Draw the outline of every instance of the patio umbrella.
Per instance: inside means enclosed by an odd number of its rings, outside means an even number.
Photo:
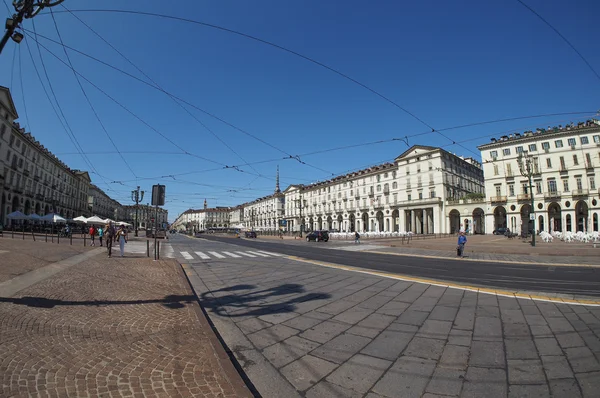
[[[36,221],[40,221],[42,217],[39,215],[35,213],[33,213],[28,216],[29,220]]]
[[[109,222],[114,224],[117,223],[113,220],[109,218],[108,218],[103,221],[105,222],[103,223],[108,224]]]
[[[75,218],[71,221],[82,223],[86,223],[87,222],[87,218],[83,216],[80,216]]]
[[[48,221],[52,223],[62,223],[66,222],[66,219],[59,215],[55,213],[50,213],[40,218],[41,221]]]
[[[119,225],[132,226],[132,224],[122,221],[118,221],[114,223],[116,224],[114,225]]]
[[[97,216],[93,216],[89,218],[86,221],[87,224],[106,224],[106,221]]]
[[[19,211],[15,211],[7,215],[7,218],[9,218],[13,220],[28,220],[29,218],[29,216],[28,216],[23,213]]]

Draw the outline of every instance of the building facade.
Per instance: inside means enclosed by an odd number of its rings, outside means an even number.
[[[508,228],[514,232],[524,232],[533,229],[533,219],[535,219],[535,231],[573,231],[598,231],[598,218],[600,213],[599,194],[596,184],[600,155],[600,124],[597,119],[579,123],[507,135],[479,147],[483,159],[488,210],[486,217],[487,229]],[[519,167],[519,156],[530,158],[532,165],[532,191],[530,191],[528,178],[522,176]],[[534,204],[532,209],[531,203],[532,195]]]
[[[7,214],[18,210],[28,215],[33,213],[44,215],[52,212],[57,213],[66,218],[76,217],[87,212],[87,201],[90,179],[87,172],[72,170],[49,151],[15,121],[18,117],[10,92],[6,87],[0,87],[0,223],[7,225]]]
[[[448,200],[458,200],[469,195],[484,195],[483,173],[480,164],[472,158],[464,159],[439,148],[419,145],[412,147],[395,159],[395,163],[387,163],[310,185],[294,185],[285,190],[285,216],[288,231],[307,231],[323,229],[336,230],[343,232],[400,232],[411,231],[418,234],[425,234],[450,232],[451,226],[446,219],[446,205]]]
[[[156,221],[160,229],[166,228],[168,224],[168,210],[160,207],[156,208],[156,206],[138,204],[137,211],[138,228],[143,230],[147,229],[154,228]],[[136,205],[128,205],[122,206],[123,210],[123,218],[118,220],[119,221],[123,220],[135,226],[136,214]]]
[[[88,207],[90,214],[98,216],[102,218],[109,218],[115,221],[121,221],[126,217],[126,213],[123,207],[120,203],[109,196],[101,189],[92,183],[89,188],[88,201]]]

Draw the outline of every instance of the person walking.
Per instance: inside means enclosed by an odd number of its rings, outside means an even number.
[[[127,232],[125,227],[126,226],[122,224],[117,232],[117,236],[119,241],[120,249],[120,253],[121,257],[124,257],[124,247],[126,242],[127,244]]]
[[[100,245],[102,248],[103,244],[103,237],[104,231],[102,227],[103,226],[100,226],[97,231],[99,239]]]
[[[95,237],[96,231],[95,226],[92,225],[89,229],[89,233],[91,241],[91,246],[95,246]]]
[[[355,235],[355,244],[360,244],[360,235],[356,230]]]
[[[112,251],[112,247],[113,241],[115,238],[116,232],[114,227],[110,221],[105,227],[104,230],[103,234],[106,238],[106,245],[109,259],[110,257],[111,259]]]
[[[464,231],[460,231],[458,239],[457,252],[457,256],[461,257],[462,259],[464,256],[464,249],[465,245],[467,242],[467,238]]]

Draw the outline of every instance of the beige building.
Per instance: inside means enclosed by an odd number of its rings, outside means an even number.
[[[153,228],[156,221],[160,229],[166,228],[168,224],[168,210],[160,207],[156,208],[155,206],[139,204],[137,213],[138,221],[138,229],[146,229]],[[127,206],[122,206],[124,214],[122,220],[135,225],[136,213],[136,205],[125,205]]]
[[[52,212],[57,213],[66,218],[73,218],[86,213],[88,209],[87,202],[90,178],[87,172],[71,169],[55,156],[15,121],[18,117],[10,92],[6,87],[0,87],[0,223],[7,225],[7,214],[18,210],[26,214],[34,213],[42,215]]]
[[[228,207],[223,207],[209,208],[205,199],[203,209],[189,209],[179,215],[172,225],[172,228],[183,231],[196,232],[212,229],[218,229],[229,228],[232,209]]]
[[[90,214],[98,216],[102,218],[109,218],[115,221],[122,221],[126,215],[123,207],[120,203],[109,196],[101,189],[95,185],[91,183],[88,196],[88,207]]]
[[[247,230],[262,231],[275,231],[284,229],[282,221],[286,220],[284,212],[285,206],[285,195],[281,192],[279,184],[279,168],[277,168],[276,184],[275,189],[273,194],[265,197],[260,198],[248,203],[243,204],[243,224]]]
[[[471,158],[462,158],[439,148],[420,145],[415,145],[396,158],[394,162],[380,165],[309,185],[292,185],[285,190],[285,217],[288,231],[329,229],[344,232],[395,232],[404,232],[411,231],[418,234],[444,233],[451,232],[451,226],[447,218],[446,206],[448,201],[457,201],[470,195],[483,196],[484,190],[483,174],[480,163]]]
[[[491,232],[497,228],[508,228],[515,232],[531,230],[535,218],[535,231],[598,231],[598,220],[600,212],[599,193],[596,184],[600,162],[600,122],[596,120],[589,120],[575,125],[559,126],[503,136],[479,147],[482,155],[487,197],[486,222],[486,231]],[[529,157],[532,163],[532,193],[529,189],[528,179],[522,176],[519,167],[519,156]],[[533,210],[531,204],[532,195],[534,203]]]

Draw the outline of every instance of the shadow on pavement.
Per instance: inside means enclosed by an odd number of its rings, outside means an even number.
[[[76,301],[67,301],[56,299],[50,299],[42,297],[34,297],[28,296],[20,298],[12,298],[0,297],[0,302],[11,303],[17,305],[24,305],[29,307],[48,308],[52,308],[56,306],[95,306],[118,305],[143,304],[150,304],[154,303],[163,304],[165,307],[173,309],[183,308],[185,304],[189,304],[196,301],[195,295],[170,295],[160,299],[138,300],[98,300]]]
[[[251,290],[257,287],[253,285],[237,285],[224,288],[203,293],[200,298],[200,303],[206,310],[222,316],[236,317],[245,316],[259,316],[268,314],[285,313],[294,311],[296,307],[295,304],[314,300],[330,299],[331,295],[327,293],[311,293],[300,295],[306,291],[301,284],[284,284],[276,287],[236,294],[235,292]],[[264,302],[265,299],[285,295],[297,295],[287,300],[279,302]],[[232,293],[221,295],[219,293]]]

